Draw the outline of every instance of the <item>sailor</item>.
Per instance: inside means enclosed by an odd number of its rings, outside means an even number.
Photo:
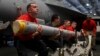
[[[92,43],[92,48],[95,49],[94,46],[95,46],[96,38],[96,23],[89,15],[88,17],[87,15],[86,20],[85,19],[82,25],[82,33],[83,33],[85,37],[89,35],[87,34],[91,34],[93,36]]]
[[[48,54],[48,52],[45,44],[40,38],[42,37],[40,35],[42,30],[39,26],[37,30],[37,31],[33,33],[34,32],[27,34],[21,34],[17,36],[16,36],[15,40],[16,39],[20,42],[18,44],[20,45],[17,45],[17,49],[18,53],[19,56],[27,56],[27,52],[23,51],[26,50],[24,48],[30,49],[30,50],[38,52],[39,55],[37,56],[47,56]],[[38,13],[38,7],[36,3],[34,1],[33,3],[29,3],[27,6],[27,13],[24,14],[18,17],[17,20],[23,21],[27,21],[34,22],[32,23],[38,24],[37,19],[37,17],[36,17]]]

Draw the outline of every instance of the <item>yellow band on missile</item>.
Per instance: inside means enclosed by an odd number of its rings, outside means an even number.
[[[24,30],[26,25],[25,23],[26,22],[21,20],[17,20],[13,22],[13,26],[12,26],[14,34],[14,35],[18,35],[23,33]]]

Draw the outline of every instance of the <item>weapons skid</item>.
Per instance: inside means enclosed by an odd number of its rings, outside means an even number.
[[[14,34],[16,35],[21,34],[27,34],[31,32],[35,32],[37,29],[37,28],[41,26],[42,31],[43,30],[41,34],[41,35],[52,36],[57,34],[60,30],[59,28],[56,28],[48,26],[37,24],[31,22],[25,21],[14,21],[12,26]],[[89,52],[89,51],[91,48],[91,40],[92,36],[90,34],[88,37],[88,41],[89,41],[87,46],[83,48],[84,47],[80,46],[85,44],[84,41],[82,42],[78,40],[78,42],[77,43],[72,45],[71,48],[66,48],[68,47],[65,48],[66,50],[64,50],[64,56],[68,55],[67,56],[73,55],[71,56],[78,56],[82,55],[85,56],[83,55],[88,56]],[[63,37],[68,37],[69,35],[72,36],[76,36],[75,32],[70,31],[66,30],[62,30],[61,32]],[[57,56],[59,55],[59,51],[55,52],[52,56],[58,55]],[[77,34],[77,36],[80,36],[81,35],[79,31]],[[85,42],[87,42],[86,40]],[[67,50],[67,49],[68,49],[69,50]]]

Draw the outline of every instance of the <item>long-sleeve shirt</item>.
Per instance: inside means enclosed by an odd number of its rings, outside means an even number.
[[[71,26],[65,26],[63,25],[58,28],[62,29],[72,31],[74,31],[74,28]]]

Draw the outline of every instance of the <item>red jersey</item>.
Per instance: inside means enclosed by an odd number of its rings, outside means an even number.
[[[82,29],[86,31],[93,31],[93,33],[96,33],[96,24],[94,20],[92,19],[89,20],[91,21],[85,20],[82,25]]]
[[[37,23],[37,22],[36,18],[31,17],[31,16],[27,13],[22,15],[16,20],[21,20],[28,21],[32,22]],[[19,38],[18,39],[23,41],[32,39],[32,33],[26,35],[22,34],[17,37]]]
[[[22,15],[16,20],[21,20],[28,21],[32,22],[37,23],[37,22],[36,18],[33,18],[27,13]]]
[[[71,26],[65,26],[63,25],[58,28],[68,30],[70,31],[74,31],[74,28]]]

